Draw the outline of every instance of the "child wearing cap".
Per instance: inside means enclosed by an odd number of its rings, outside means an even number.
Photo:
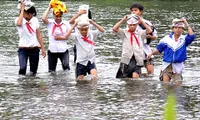
[[[144,22],[142,18],[134,14],[129,15],[131,16],[126,16],[119,21],[119,22],[114,25],[113,29],[114,33],[115,31],[121,40],[122,39],[123,44],[122,47],[122,56],[120,66],[116,76],[116,78],[128,78],[126,77],[133,78],[138,78],[140,74],[141,68],[143,65],[143,55],[144,57],[143,46],[144,38],[146,37],[148,33],[152,32],[151,28]],[[138,25],[138,22],[141,22],[144,26],[146,29],[147,30],[136,29]],[[121,30],[120,25],[127,20],[127,23],[128,29],[122,29]]]
[[[94,42],[100,34],[104,32],[104,28],[99,25],[92,20],[90,18],[89,22],[88,20],[76,21],[70,30],[67,32],[65,36],[55,36],[55,39],[64,39],[62,40],[68,39],[68,38],[70,35],[71,34],[71,38],[74,40],[76,47],[77,51],[76,68],[76,80],[83,80],[87,73],[92,75],[92,79],[96,79],[97,77],[97,72],[95,62],[95,53],[94,49],[95,45]],[[90,23],[94,25],[93,26],[97,28],[97,30],[89,30],[89,25]],[[75,33],[74,33],[70,34],[75,27],[76,25],[79,31],[75,31]]]
[[[27,62],[29,58],[30,68],[30,75],[31,75],[35,76],[37,72],[39,60],[39,57],[40,47],[42,51],[42,56],[45,57],[46,55],[44,46],[40,30],[39,26],[39,22],[37,18],[35,17],[37,14],[35,7],[33,5],[35,4],[32,2],[28,2],[26,1],[24,2],[19,3],[18,7],[20,8],[20,13],[19,17],[16,18],[15,23],[16,24],[19,35],[20,40],[19,41],[19,45],[18,53],[20,69],[19,70],[19,75],[26,75],[27,63]]]
[[[143,48],[145,56],[144,57],[144,66],[146,69],[148,74],[152,74],[154,70],[154,68],[153,57],[152,57],[148,60],[147,61],[146,56],[152,52],[150,46],[150,44],[152,40],[156,40],[157,38],[157,30],[156,32],[155,28],[151,22],[145,19],[143,19],[145,23],[151,27],[152,28],[152,32],[147,35],[145,39],[144,37],[144,41]],[[141,17],[142,17],[144,9],[143,5],[136,3],[132,5],[131,4],[130,10],[132,14],[135,14]],[[140,22],[137,28],[138,29],[146,29]]]
[[[195,34],[194,34],[192,29],[185,18],[180,18],[182,19],[174,19],[172,22],[172,28],[173,32],[172,32],[168,35],[167,35],[159,41],[159,44],[157,45],[157,49],[148,55],[147,58],[148,59],[153,55],[155,54],[164,52],[163,57],[163,62],[161,71],[160,76],[160,80],[164,82],[170,82],[172,78],[173,79],[175,80],[173,82],[177,84],[180,84],[182,80],[182,74],[184,67],[184,62],[187,58],[186,51],[187,46],[193,42],[195,38]],[[188,34],[186,35],[182,35],[184,28],[185,24],[188,31]]]
[[[69,61],[69,55],[67,43],[67,40],[56,40],[55,41],[54,36],[59,35],[64,36],[67,31],[68,31],[71,26],[69,22],[64,20],[62,20],[63,12],[61,11],[58,10],[60,9],[53,8],[53,19],[49,19],[47,18],[48,14],[52,7],[51,3],[50,3],[47,9],[44,13],[42,17],[42,19],[43,23],[47,25],[48,31],[49,40],[48,55],[48,71],[51,72],[56,72],[57,60],[60,59],[62,66],[63,70],[70,70]]]

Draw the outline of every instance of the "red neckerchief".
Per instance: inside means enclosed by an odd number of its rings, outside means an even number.
[[[87,36],[85,36],[81,38],[86,42],[87,42],[92,45],[94,45],[94,42],[90,40],[89,40]]]
[[[56,28],[57,27],[59,27],[62,34],[63,34],[62,27],[61,28],[62,24],[55,24],[54,22],[54,25],[52,29],[52,34],[53,36]]]
[[[127,31],[130,32],[130,41],[132,46],[133,42],[133,37],[132,39],[133,35],[135,39],[139,47],[140,45],[140,44],[137,37],[136,38],[135,33],[129,30]]]
[[[26,22],[26,26],[28,30],[31,34],[35,32],[34,31],[30,25],[30,22]]]

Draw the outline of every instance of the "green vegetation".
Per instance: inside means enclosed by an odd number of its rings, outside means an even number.
[[[164,110],[164,120],[176,120],[176,100],[175,95],[173,91],[170,91],[167,98],[167,102]]]

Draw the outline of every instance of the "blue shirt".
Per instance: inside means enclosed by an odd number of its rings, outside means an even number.
[[[175,41],[174,37],[174,33],[172,32],[173,33],[169,33],[171,34],[166,36],[162,39],[161,39],[157,47],[157,51],[158,49],[159,53],[162,53],[164,50],[163,60],[164,62],[173,63],[180,63],[186,60],[187,58],[187,54],[186,47],[193,42],[196,36],[195,34],[191,35],[187,34],[188,35],[181,35],[178,39],[178,41]]]

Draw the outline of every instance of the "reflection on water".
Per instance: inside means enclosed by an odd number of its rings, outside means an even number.
[[[120,18],[129,13],[129,8],[130,2],[126,2],[119,4],[113,2],[109,3],[103,3],[99,1],[83,2],[85,1],[66,1],[69,10],[68,14],[64,16],[67,20],[76,13],[79,5],[84,4],[90,4],[94,20],[106,29],[106,33],[97,41],[96,48],[96,52],[97,56],[96,61],[99,75],[99,79],[97,83],[81,84],[77,84],[74,80],[74,69],[72,49],[73,45],[69,40],[70,59],[71,71],[63,72],[59,62],[57,74],[49,74],[47,71],[47,59],[40,58],[40,63],[37,77],[25,76],[27,77],[18,76],[18,61],[17,52],[18,37],[14,23],[15,18],[19,12],[16,8],[16,1],[0,1],[1,5],[0,12],[0,60],[0,106],[0,119],[6,119],[61,120],[67,119],[74,120],[108,120],[155,120],[159,120],[163,119],[163,114],[167,96],[168,90],[160,84],[158,77],[160,70],[161,61],[160,56],[155,56],[155,71],[154,75],[150,76],[144,74],[139,80],[135,80],[127,81],[128,80],[115,79],[115,75],[118,68],[121,55],[121,40],[113,33],[111,28]],[[199,120],[200,116],[200,81],[199,69],[200,67],[198,33],[199,25],[199,10],[198,2],[170,2],[148,1],[146,2],[141,2],[146,8],[144,13],[144,17],[152,21],[156,26],[160,40],[160,38],[170,31],[171,20],[176,17],[186,16],[197,34],[197,39],[188,49],[188,59],[186,62],[183,85],[175,89],[175,93],[177,100],[177,119],[184,120]],[[37,1],[36,5],[38,12],[38,18],[41,18],[43,12],[48,5],[48,1]],[[41,23],[41,28],[47,49],[48,44],[46,27]],[[157,41],[152,43],[152,47],[156,47]]]

